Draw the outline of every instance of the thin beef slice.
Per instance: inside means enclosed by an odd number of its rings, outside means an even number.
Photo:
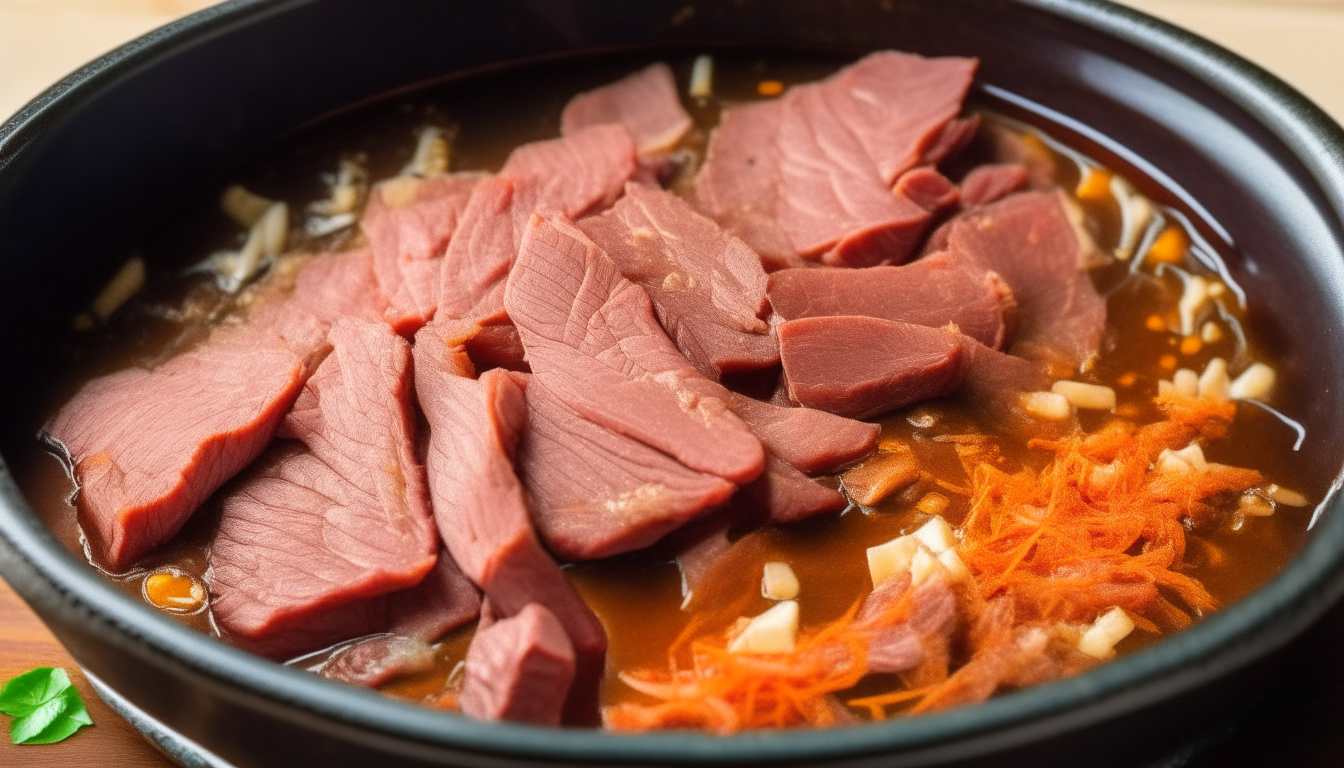
[[[1082,265],[1083,246],[1057,193],[1048,192],[1023,192],[966,212],[952,222],[947,235],[949,258],[996,271],[1010,286],[1017,304],[1017,322],[1010,351],[1018,355],[1055,360],[1076,369],[1098,354],[1105,326],[1106,306]]]
[[[950,331],[867,317],[840,316],[811,318],[789,321],[778,327],[782,362],[790,396],[802,405],[857,419],[870,417],[925,399],[945,396],[957,390],[964,377],[962,336]]]
[[[437,547],[423,468],[415,458],[409,344],[386,325],[342,318],[330,332],[333,350],[306,384],[279,433],[294,439],[279,443],[223,497],[219,526],[210,548],[207,579],[215,618],[227,638],[276,658],[312,649],[315,627],[325,627],[323,615],[351,603],[418,585],[435,564]],[[359,628],[331,626],[328,643],[357,632]]]
[[[567,695],[576,676],[575,652],[559,620],[541,604],[531,603],[511,617],[502,619],[477,632],[469,648],[465,662],[465,675],[459,700],[462,713],[479,720],[506,721],[553,726],[562,722]]]
[[[579,230],[562,218],[537,216],[529,224],[518,259],[510,275],[504,297],[507,311],[517,327],[534,374],[543,386],[585,419],[665,453],[691,469],[741,484],[757,477],[764,466],[764,454],[760,443],[719,397],[704,396],[703,385],[716,386],[687,363],[656,321],[647,292],[620,275],[613,262]]]
[[[762,317],[770,311],[765,297],[766,277],[757,254],[738,239],[722,231],[714,221],[693,211],[680,197],[644,184],[627,183],[625,195],[607,212],[578,221],[577,226],[614,261],[624,277],[647,290],[660,323],[676,345],[703,375],[716,381],[725,373],[767,368],[778,364],[778,350],[772,333]]]
[[[360,225],[370,245],[375,276],[390,304],[384,315],[398,332],[409,336],[435,314],[438,301],[440,263],[474,188],[487,175],[477,172],[462,172],[425,179],[398,177],[374,186]]]
[[[503,370],[486,371],[479,380],[471,378],[474,369],[463,347],[477,329],[469,323],[437,319],[417,333],[415,348],[416,392],[430,430],[426,461],[435,519],[446,546],[466,574],[483,590],[497,611],[510,617],[530,603],[546,604],[558,617],[577,653],[577,678],[567,706],[566,723],[591,724],[597,721],[597,692],[605,663],[606,633],[538,541],[532,526],[528,505],[513,464],[519,440],[528,428],[528,404],[519,381]]]
[[[496,324],[506,320],[502,300],[503,282],[520,248],[523,231],[534,212],[555,212],[573,219],[602,210],[614,202],[637,170],[636,145],[621,125],[606,124],[584,128],[562,138],[521,145],[512,152],[497,177],[474,192],[462,217],[461,233],[449,245],[439,274],[439,306],[446,316],[473,320],[483,324]]]
[[[619,124],[625,127],[634,141],[638,153],[642,156],[665,154],[675,147],[694,125],[679,101],[672,71],[666,64],[658,62],[605,86],[576,95],[565,107],[561,115],[561,133],[567,136],[594,125]]]
[[[304,365],[273,333],[268,344],[243,344],[232,334],[220,334],[195,350],[175,357],[151,371],[135,367],[89,381],[42,429],[46,438],[63,448],[79,488],[78,503],[96,550],[110,572],[127,570],[139,557],[171,538],[206,498],[264,451],[303,385]]]
[[[963,333],[997,350],[1006,342],[1015,320],[1016,306],[1011,289],[997,273],[963,259],[957,260],[944,253],[934,254],[902,266],[883,266],[860,270],[846,269],[789,269],[770,274],[768,294],[775,313],[787,320],[821,316],[858,315],[940,328],[952,323]]]

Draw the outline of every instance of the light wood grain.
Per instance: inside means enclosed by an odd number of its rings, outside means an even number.
[[[0,735],[0,766],[10,768],[167,768],[173,764],[159,753],[127,723],[107,707],[96,695],[74,661],[42,623],[4,581],[0,579],[0,683],[35,667],[52,666],[65,668],[81,693],[95,725],[82,730],[65,742],[49,745],[14,746],[6,735]],[[0,716],[0,721],[7,730],[9,718]]]

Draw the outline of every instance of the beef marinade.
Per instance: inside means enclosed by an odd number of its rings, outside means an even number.
[[[80,462],[83,492],[48,446],[36,445],[17,469],[28,497],[63,542],[121,586],[189,625],[265,655],[405,699],[485,717],[591,725],[597,688],[609,728],[697,727],[714,730],[838,723],[939,709],[1073,673],[1155,641],[1263,584],[1298,550],[1328,479],[1302,474],[1294,382],[1278,380],[1222,255],[1162,189],[1055,126],[1029,127],[986,98],[960,109],[975,62],[876,54],[816,87],[843,62],[791,56],[668,56],[669,71],[632,57],[500,73],[436,87],[307,128],[237,170],[219,206],[216,190],[150,231],[140,252],[73,327],[69,392],[99,376],[103,411],[65,407],[47,427]],[[196,450],[209,471],[161,491],[107,476],[98,430],[115,432],[146,465]],[[917,157],[901,157],[900,128],[881,134],[890,83],[915,88],[927,135],[905,137]],[[181,443],[164,443],[150,420],[199,411],[201,400],[219,402]],[[575,473],[573,444],[594,446],[602,472]],[[463,466],[489,483],[443,483]],[[413,220],[429,201],[452,216]],[[1050,243],[1063,243],[1068,262],[1049,264]]]

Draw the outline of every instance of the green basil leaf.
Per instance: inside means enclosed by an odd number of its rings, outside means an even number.
[[[10,728],[11,741],[16,744],[47,744],[62,741],[84,727],[93,724],[78,691],[71,683],[64,669],[45,667],[33,670],[10,680],[0,692],[0,712],[15,717]]]
[[[64,740],[85,726],[93,724],[76,689],[71,687],[40,707],[27,717],[17,718],[11,726],[11,739],[13,743],[35,745],[56,743]]]
[[[8,681],[0,692],[0,713],[16,717],[24,717],[71,686],[67,673],[62,668],[41,667],[15,677]]]

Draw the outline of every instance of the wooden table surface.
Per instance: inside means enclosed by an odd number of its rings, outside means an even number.
[[[1295,646],[1290,663],[1240,725],[1217,747],[1185,764],[1192,768],[1256,768],[1273,765],[1309,768],[1344,765],[1344,606],[1340,606]],[[1195,30],[1249,57],[1304,91],[1338,119],[1344,119],[1344,0],[1128,0],[1129,4]],[[48,85],[96,55],[176,17],[211,4],[205,0],[0,0],[0,119],[14,111]],[[60,745],[16,747],[0,734],[0,764],[3,768],[56,767],[159,768],[172,765],[99,700],[64,649],[5,583],[0,580],[0,682],[38,665],[65,666],[81,691],[96,724]]]

